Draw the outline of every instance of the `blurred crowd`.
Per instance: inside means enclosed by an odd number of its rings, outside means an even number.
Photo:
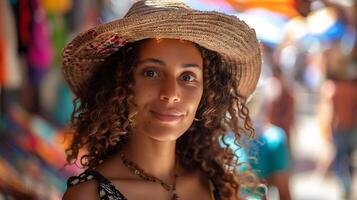
[[[248,160],[257,173],[268,185],[268,199],[295,199],[290,178],[306,169],[295,154],[302,146],[298,146],[296,140],[301,129],[299,121],[306,116],[312,116],[316,121],[317,133],[318,137],[303,138],[303,143],[318,138],[323,147],[313,161],[313,170],[318,170],[322,176],[335,176],[339,186],[338,199],[350,199],[357,198],[356,189],[357,185],[353,185],[353,169],[357,167],[353,159],[357,143],[357,47],[356,43],[357,25],[357,3],[353,0],[185,0],[191,7],[202,10],[215,10],[235,15],[254,28],[262,45],[263,55],[262,77],[255,94],[251,97],[249,105],[256,128],[257,138],[249,152]],[[65,179],[81,170],[78,166],[66,166],[65,149],[71,139],[66,136],[68,121],[73,108],[72,101],[73,96],[62,79],[60,69],[60,55],[65,44],[75,35],[98,24],[110,21],[123,16],[134,0],[0,0],[0,199],[60,199],[66,187]]]

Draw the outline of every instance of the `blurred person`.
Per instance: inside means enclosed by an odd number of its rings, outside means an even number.
[[[290,146],[289,142],[290,131],[294,123],[294,99],[292,93],[292,88],[287,86],[287,81],[279,65],[276,64],[276,57],[274,49],[267,46],[263,45],[263,61],[264,59],[262,74],[258,88],[252,97],[248,104],[254,124],[256,133],[256,139],[248,142],[248,145],[243,145],[243,151],[233,144],[231,144],[236,150],[238,155],[242,157],[241,162],[248,161],[251,165],[252,169],[260,179],[267,183],[268,188],[267,193],[267,199],[274,200],[278,198],[284,200],[290,200],[291,198],[289,186],[290,170],[291,161],[290,156]],[[258,199],[262,199],[258,192],[255,197]]]
[[[270,123],[267,116],[266,101],[266,93],[269,88],[264,82],[263,86],[259,86],[257,90],[251,98],[248,104],[251,112],[252,119],[254,123],[256,135],[256,140],[247,141],[245,137],[241,140],[245,141],[242,146],[237,146],[234,142],[234,135],[231,133],[226,141],[238,157],[241,164],[247,162],[251,163],[251,169],[260,180],[267,185],[266,198],[262,196],[262,192],[258,193],[254,193],[254,199],[260,199],[275,200],[279,199],[284,200],[290,200],[291,197],[289,185],[290,173],[290,156],[289,147],[286,135],[283,129]],[[243,171],[246,168],[242,168]]]
[[[265,110],[266,120],[271,123],[283,129],[286,135],[289,145],[290,143],[290,137],[292,129],[294,125],[295,119],[295,103],[294,94],[293,75],[289,74],[288,70],[283,68],[282,64],[280,64],[280,56],[286,56],[281,54],[278,49],[271,48],[267,46],[263,46],[263,51],[264,57],[263,70],[261,79],[264,84]]]
[[[66,152],[69,163],[75,163],[80,155],[80,161],[85,170],[81,175],[69,178],[63,199],[186,199],[240,199],[240,188],[248,186],[254,187],[259,181],[246,178],[252,172],[236,173],[237,165],[234,153],[226,146],[222,148],[220,144],[229,129],[236,136],[235,144],[245,134],[252,136],[254,132],[248,109],[245,104],[247,98],[254,90],[260,74],[261,62],[260,46],[253,29],[235,17],[215,12],[203,12],[191,9],[184,4],[168,0],[148,0],[135,3],[123,19],[100,25],[79,35],[64,49],[62,70],[65,79],[76,96],[75,107],[72,117],[73,140]],[[238,121],[244,126],[240,128]]]
[[[305,17],[309,14],[311,10],[311,6],[312,0],[296,0],[296,4],[295,7],[301,16]]]
[[[255,123],[257,136],[256,140],[252,141],[250,151],[252,160],[250,161],[252,168],[257,174],[260,179],[265,180],[268,186],[268,199],[274,200],[278,197],[274,193],[274,188],[278,189],[277,190],[279,199],[284,200],[290,200],[291,198],[290,190],[289,186],[290,170],[290,163],[289,148],[286,136],[283,129],[274,125],[269,123],[261,124]]]
[[[248,106],[249,106],[256,130],[256,140],[250,142],[248,155],[251,159],[250,160],[253,169],[261,179],[266,180],[270,191],[273,186],[277,188],[280,200],[290,200],[291,196],[289,187],[290,169],[290,151],[287,136],[284,130],[278,126],[271,123],[270,120],[269,110],[266,105],[271,103],[266,100],[267,93],[271,93],[271,82],[263,82],[264,85],[260,87],[253,97]]]
[[[333,77],[326,81],[324,88],[330,91],[324,91],[329,94],[332,114],[330,119],[331,131],[331,138],[335,148],[335,157],[333,161],[333,168],[342,186],[344,196],[347,200],[350,197],[351,193],[353,173],[353,153],[356,148],[357,140],[357,79],[349,80]]]
[[[265,105],[266,113],[268,122],[277,126],[283,129],[289,144],[290,144],[290,140],[291,130],[294,124],[295,102],[293,94],[293,90],[292,85],[288,86],[287,82],[279,65],[273,65],[271,69],[272,71],[272,76],[267,79],[266,82],[267,91],[265,96],[267,97]]]
[[[335,155],[332,162],[333,169],[342,187],[342,191],[345,199],[349,199],[351,195],[353,172],[353,163],[352,154],[356,148],[357,140],[357,57],[353,54],[356,49],[356,44],[350,44],[351,41],[347,41],[342,38],[337,38],[337,39],[330,41],[329,48],[324,51],[326,80],[321,87],[321,93],[330,109],[329,114],[328,120],[330,137],[329,138],[335,150]],[[355,35],[355,30],[348,24],[346,24],[346,28],[345,35]]]

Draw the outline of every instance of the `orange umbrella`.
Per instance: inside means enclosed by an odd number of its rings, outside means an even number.
[[[264,8],[271,11],[282,14],[288,17],[294,17],[299,15],[298,11],[295,9],[296,1],[297,0],[226,0],[227,4],[228,3],[234,8],[239,11],[243,11],[254,8]]]

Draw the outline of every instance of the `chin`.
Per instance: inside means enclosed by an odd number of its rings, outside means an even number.
[[[166,141],[175,141],[184,134],[187,129],[181,130],[174,129],[170,128],[160,128],[162,129],[158,129],[155,131],[147,131],[146,134],[148,136],[155,140],[163,142]]]
[[[155,120],[139,121],[137,123],[137,127],[135,127],[135,131],[144,135],[157,141],[175,141],[185,133],[193,123],[193,119],[189,118],[184,118],[178,122],[167,122],[158,120],[154,118],[153,119]]]
[[[144,126],[138,127],[137,126],[136,131],[140,132],[148,137],[158,141],[174,141],[178,139],[180,137],[187,131],[191,124],[187,123],[181,124],[172,125],[174,124],[153,123],[143,123]]]

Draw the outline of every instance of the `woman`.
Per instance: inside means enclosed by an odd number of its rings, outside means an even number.
[[[226,133],[229,129],[239,137],[243,133],[250,135],[254,134],[245,102],[247,97],[254,91],[260,72],[261,58],[259,44],[254,31],[243,22],[234,17],[214,12],[202,12],[194,10],[181,3],[162,1],[140,1],[134,4],[123,19],[96,27],[76,37],[65,49],[63,55],[63,73],[65,79],[77,97],[76,108],[72,115],[73,139],[71,146],[66,151],[69,163],[74,163],[80,153],[84,154],[80,159],[81,163],[86,169],[81,175],[72,177],[68,181],[68,189],[62,199],[219,199],[238,199],[241,187],[258,184],[250,175],[249,170],[236,174],[238,167],[234,153],[227,146],[223,147]]]

